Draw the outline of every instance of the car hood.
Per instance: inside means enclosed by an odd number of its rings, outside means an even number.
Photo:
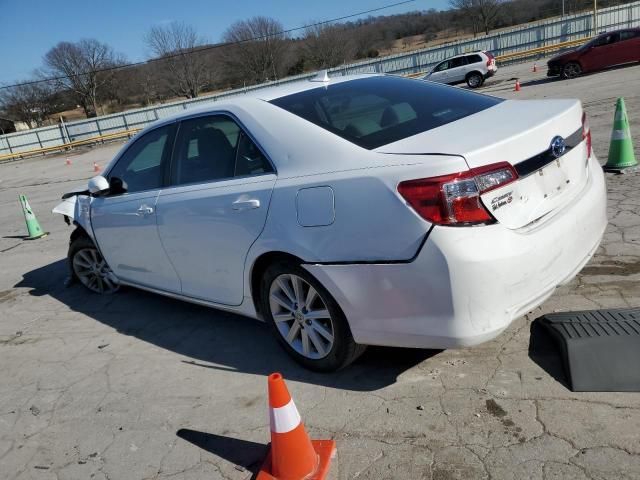
[[[569,60],[575,58],[579,52],[577,48],[570,50],[554,56],[549,59],[547,63],[550,64]]]

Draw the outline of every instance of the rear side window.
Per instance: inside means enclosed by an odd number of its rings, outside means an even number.
[[[500,103],[500,99],[434,83],[391,76],[376,76],[329,85],[275,99],[270,102],[292,113],[366,149],[373,149],[438,127],[481,111]]]
[[[466,65],[466,58],[464,57],[456,57],[458,58],[454,58],[449,61],[450,68],[455,68],[460,67]]]
[[[467,63],[470,64],[479,63],[483,61],[481,56],[479,55],[471,55],[466,57],[467,59]]]
[[[620,33],[620,41],[624,41],[629,40],[635,38],[639,38],[640,36],[640,31],[624,31]]]

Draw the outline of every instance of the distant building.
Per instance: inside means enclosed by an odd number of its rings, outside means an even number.
[[[30,129],[30,127],[27,123],[20,121],[15,121],[4,117],[0,117],[0,135],[16,132],[22,131]]]

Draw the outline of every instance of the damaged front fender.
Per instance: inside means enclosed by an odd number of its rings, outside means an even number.
[[[75,194],[65,194],[63,197],[63,201],[52,210],[52,213],[63,215],[68,224],[73,223],[83,228],[93,240],[93,232],[90,223],[90,206],[92,198],[84,192],[78,192]]]

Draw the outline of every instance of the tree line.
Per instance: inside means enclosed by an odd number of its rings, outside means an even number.
[[[371,17],[344,23],[313,23],[296,36],[285,32],[282,24],[276,19],[258,16],[234,23],[224,31],[221,44],[212,44],[191,25],[179,22],[151,27],[144,35],[144,41],[153,56],[147,62],[127,67],[127,59],[107,44],[94,39],[58,43],[44,55],[41,67],[34,72],[33,77],[16,82],[21,85],[0,90],[0,116],[27,123],[30,127],[43,126],[56,114],[80,106],[87,118],[128,108],[163,102],[175,97],[195,98],[203,93],[246,86],[318,69],[334,67],[361,59],[374,58],[391,48],[397,40],[420,36],[422,43],[468,34],[487,34],[492,30],[560,15],[562,0],[450,0],[451,9],[445,11],[427,10],[396,15]],[[564,0],[565,12],[569,14],[592,7],[592,0]],[[630,0],[598,0],[601,7],[625,3]],[[403,48],[411,44],[410,40],[402,40]]]

